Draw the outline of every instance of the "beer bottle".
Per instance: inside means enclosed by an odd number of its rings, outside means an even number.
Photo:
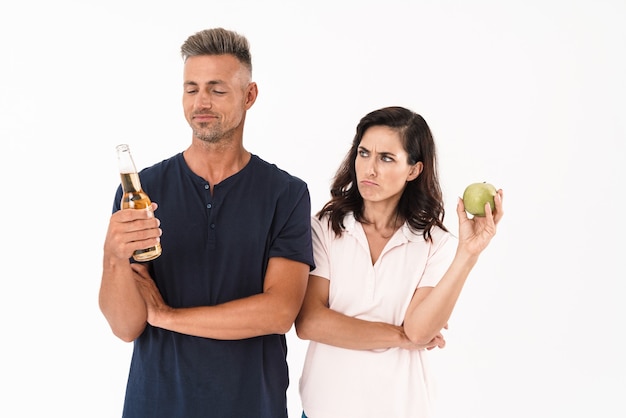
[[[123,194],[121,201],[121,209],[152,210],[151,205],[151,201],[147,194],[142,190],[139,175],[131,155],[128,144],[121,144],[116,147]],[[136,261],[143,262],[152,260],[160,256],[162,249],[160,243],[155,244],[157,245],[148,248],[134,251],[133,257]]]

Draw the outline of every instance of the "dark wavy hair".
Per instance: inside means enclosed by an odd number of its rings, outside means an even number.
[[[325,215],[329,215],[329,221],[335,234],[340,235],[345,228],[343,222],[345,215],[352,211],[356,220],[363,223],[367,222],[363,216],[363,200],[356,185],[355,161],[360,143],[365,132],[372,126],[385,126],[397,130],[408,156],[408,163],[412,165],[421,161],[424,169],[417,178],[407,183],[396,208],[399,219],[406,221],[411,229],[417,233],[421,232],[426,240],[431,240],[431,229],[436,226],[448,231],[443,224],[445,212],[441,188],[439,183],[435,143],[430,128],[422,116],[408,109],[396,106],[382,108],[371,112],[362,118],[357,126],[352,145],[336,173],[330,190],[331,198],[316,215],[321,220]]]

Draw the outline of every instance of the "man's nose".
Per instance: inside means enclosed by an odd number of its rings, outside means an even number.
[[[195,104],[197,108],[210,108],[212,105],[211,96],[209,92],[205,92],[201,91],[196,95],[196,99]]]

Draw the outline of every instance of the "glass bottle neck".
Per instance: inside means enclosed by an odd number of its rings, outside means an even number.
[[[141,192],[141,185],[139,176],[130,152],[129,146],[126,144],[121,144],[116,147],[118,159],[119,169],[123,191],[127,193],[132,192]]]
[[[140,180],[138,173],[134,172],[135,173],[120,173],[121,181],[122,188],[125,193],[137,193],[142,191]]]

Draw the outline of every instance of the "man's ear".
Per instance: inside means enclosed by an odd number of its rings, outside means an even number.
[[[255,82],[251,82],[248,86],[246,92],[246,101],[245,106],[246,110],[250,109],[250,108],[254,103],[255,102],[258,95],[258,88],[256,83]]]

